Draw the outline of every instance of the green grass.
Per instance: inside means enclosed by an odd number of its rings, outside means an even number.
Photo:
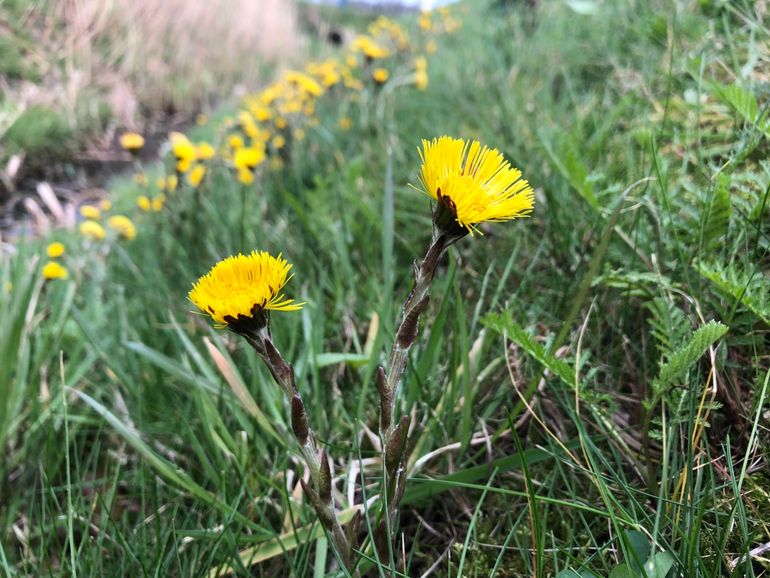
[[[185,296],[193,280],[226,254],[260,248],[283,253],[295,267],[290,294],[308,303],[301,313],[273,316],[274,338],[295,369],[313,428],[335,461],[336,474],[375,454],[363,427],[377,428],[376,366],[386,359],[398,310],[411,286],[411,262],[422,254],[430,238],[430,203],[406,184],[417,180],[419,139],[445,134],[477,138],[501,149],[537,188],[533,219],[493,225],[453,247],[439,273],[403,385],[402,408],[416,408],[420,428],[401,515],[409,577],[432,568],[437,576],[761,576],[768,565],[748,551],[769,541],[770,481],[767,474],[768,332],[768,99],[761,63],[767,59],[768,30],[749,2],[551,2],[532,8],[516,3],[467,3],[460,32],[442,38],[429,63],[430,85],[425,93],[406,86],[374,96],[321,99],[319,127],[296,145],[284,170],[267,173],[246,203],[225,169],[213,172],[200,195],[181,190],[164,213],[142,216],[136,240],[86,245],[67,231],[53,233],[69,244],[70,281],[46,283],[39,280],[44,242],[25,241],[0,256],[0,568],[10,576],[205,575],[228,566],[239,576],[323,576],[334,556],[301,493],[292,495],[297,474],[287,408],[265,369],[241,341],[192,314]],[[132,182],[114,185],[116,210],[131,214],[138,191]],[[343,114],[355,121],[348,133],[337,128]],[[398,575],[372,562],[369,575]],[[367,483],[380,474],[367,465]]]

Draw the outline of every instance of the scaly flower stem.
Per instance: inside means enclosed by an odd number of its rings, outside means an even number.
[[[446,249],[462,237],[464,233],[453,234],[441,230],[433,239],[422,262],[414,264],[414,287],[403,305],[402,318],[397,330],[391,350],[387,374],[383,368],[379,368],[377,385],[380,396],[380,431],[383,447],[383,481],[381,495],[381,515],[373,536],[374,544],[381,559],[391,564],[391,549],[394,539],[398,515],[398,507],[404,492],[407,474],[405,467],[409,450],[408,432],[411,419],[406,415],[397,419],[395,413],[398,388],[408,362],[409,351],[417,337],[420,314],[426,309],[429,302],[429,290],[436,273],[440,260]]]
[[[380,431],[384,446],[391,440],[396,423],[396,419],[394,413],[399,384],[407,366],[409,351],[417,336],[419,317],[427,307],[429,300],[429,290],[437,269],[441,257],[446,249],[460,238],[443,233],[435,235],[421,263],[414,263],[414,287],[402,307],[402,317],[391,350],[387,373],[384,380],[380,378],[379,386],[381,399]]]
[[[338,520],[332,495],[332,478],[328,459],[324,451],[319,458],[318,446],[314,433],[309,426],[306,408],[296,388],[294,369],[282,356],[273,343],[268,324],[261,330],[244,336],[266,365],[271,374],[291,403],[291,420],[293,433],[298,443],[300,452],[308,467],[312,483],[312,487],[301,480],[304,491],[314,508],[323,526],[329,535],[343,565],[356,576],[360,574],[353,569],[352,554],[352,547]]]

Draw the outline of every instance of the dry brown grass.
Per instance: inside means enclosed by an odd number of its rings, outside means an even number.
[[[36,29],[40,42],[38,56],[47,72],[39,92],[26,100],[57,104],[73,120],[83,112],[83,99],[98,94],[108,103],[119,123],[130,128],[136,128],[140,109],[190,109],[209,96],[222,96],[239,84],[251,85],[257,81],[264,64],[277,61],[293,53],[299,41],[296,24],[296,5],[292,0],[43,0],[32,4],[22,25]]]

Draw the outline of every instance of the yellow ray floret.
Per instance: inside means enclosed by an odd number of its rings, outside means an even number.
[[[195,283],[188,297],[199,309],[209,315],[223,327],[253,317],[263,310],[295,311],[302,308],[302,304],[285,297],[281,292],[284,286],[290,278],[288,274],[292,266],[280,255],[274,257],[263,251],[254,251],[248,255],[239,254],[222,260]]]
[[[488,221],[504,221],[528,215],[533,210],[534,198],[533,189],[526,180],[521,178],[521,172],[510,164],[498,150],[483,146],[477,141],[467,141],[446,136],[435,139],[422,141],[420,182],[424,191],[439,202],[449,202],[458,224],[473,233],[477,224]]]

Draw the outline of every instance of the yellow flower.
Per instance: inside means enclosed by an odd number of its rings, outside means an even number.
[[[247,168],[239,168],[238,171],[238,178],[239,182],[245,185],[251,185],[254,181],[254,173]]]
[[[272,140],[272,146],[276,149],[280,150],[281,149],[285,146],[285,138],[280,135],[276,135]]]
[[[65,250],[65,246],[59,242],[54,242],[49,244],[46,251],[48,256],[52,258],[57,258],[64,254]]]
[[[100,202],[99,207],[102,211],[109,211],[112,207],[112,202],[108,200],[105,199]]]
[[[283,117],[279,117],[275,119],[275,127],[279,129],[280,130],[286,128],[287,124],[287,120]]]
[[[144,195],[142,195],[137,198],[137,205],[141,210],[145,212],[149,212],[152,208],[152,204],[149,198]]]
[[[235,151],[234,160],[234,166],[238,169],[247,169],[252,170],[257,166],[262,163],[265,157],[264,149],[253,147],[247,147],[245,148],[241,148]]]
[[[193,162],[193,158],[181,158],[176,164],[176,169],[179,173],[183,174],[188,172],[192,168]]]
[[[192,187],[197,188],[200,184],[206,172],[205,166],[200,164],[196,164],[194,168],[190,171],[187,177],[188,182]]]
[[[171,192],[175,191],[178,185],[178,177],[175,175],[169,175],[166,180],[166,189]]]
[[[139,134],[131,132],[127,132],[120,136],[120,144],[122,148],[130,152],[134,153],[139,151],[144,145],[145,141],[143,137]]]
[[[379,84],[384,84],[388,79],[390,75],[387,69],[383,68],[376,68],[373,72],[372,76],[375,81]]]
[[[91,220],[86,220],[80,224],[79,229],[80,233],[85,237],[90,239],[99,240],[104,239],[106,234],[104,228],[98,222]]]
[[[233,134],[228,138],[228,142],[229,146],[233,149],[238,149],[244,147],[244,141],[241,135]]]
[[[424,11],[419,20],[419,27],[428,32],[431,28],[431,23],[430,14]]]
[[[367,36],[358,36],[353,44],[353,48],[361,52],[370,60],[386,58],[389,54],[388,50],[378,45],[374,40]]]
[[[172,154],[180,161],[191,161],[195,159],[197,155],[197,148],[183,133],[173,132],[170,135],[170,139]]]
[[[227,327],[236,333],[250,334],[267,326],[269,310],[286,311],[295,311],[301,309],[302,304],[286,297],[280,292],[290,278],[289,273],[291,266],[281,255],[274,257],[263,251],[254,251],[248,255],[240,254],[226,258],[215,265],[209,272],[194,283],[188,297],[200,310],[209,315],[216,321],[220,328]]]
[[[196,153],[197,159],[202,160],[209,160],[215,156],[215,150],[211,144],[204,142],[198,144]]]
[[[156,212],[160,212],[163,208],[165,203],[165,195],[161,194],[152,199],[151,206],[152,210]]]
[[[435,41],[434,40],[430,40],[426,45],[426,52],[429,54],[434,54],[437,50],[437,45]]]
[[[427,73],[423,70],[417,70],[415,74],[415,84],[417,89],[424,92],[427,88],[429,80]]]
[[[339,126],[341,130],[345,131],[349,130],[352,126],[352,121],[348,116],[341,118],[339,122]]]
[[[533,210],[534,196],[532,188],[527,181],[521,178],[521,172],[510,164],[498,150],[483,146],[477,141],[468,141],[444,136],[431,141],[423,140],[420,154],[422,161],[420,181],[424,191],[439,203],[434,216],[436,224],[445,231],[455,234],[478,231],[475,225],[488,221],[504,221],[528,215]]]
[[[134,239],[136,236],[136,229],[134,224],[128,217],[121,215],[113,215],[108,220],[108,226],[119,234],[123,238],[130,240]]]
[[[68,273],[67,269],[58,263],[59,262],[50,261],[45,264],[42,270],[42,274],[44,278],[49,280],[56,279],[65,279],[68,277]]]
[[[98,220],[101,216],[101,212],[99,208],[95,206],[91,205],[82,205],[79,210],[81,216],[86,219]]]

